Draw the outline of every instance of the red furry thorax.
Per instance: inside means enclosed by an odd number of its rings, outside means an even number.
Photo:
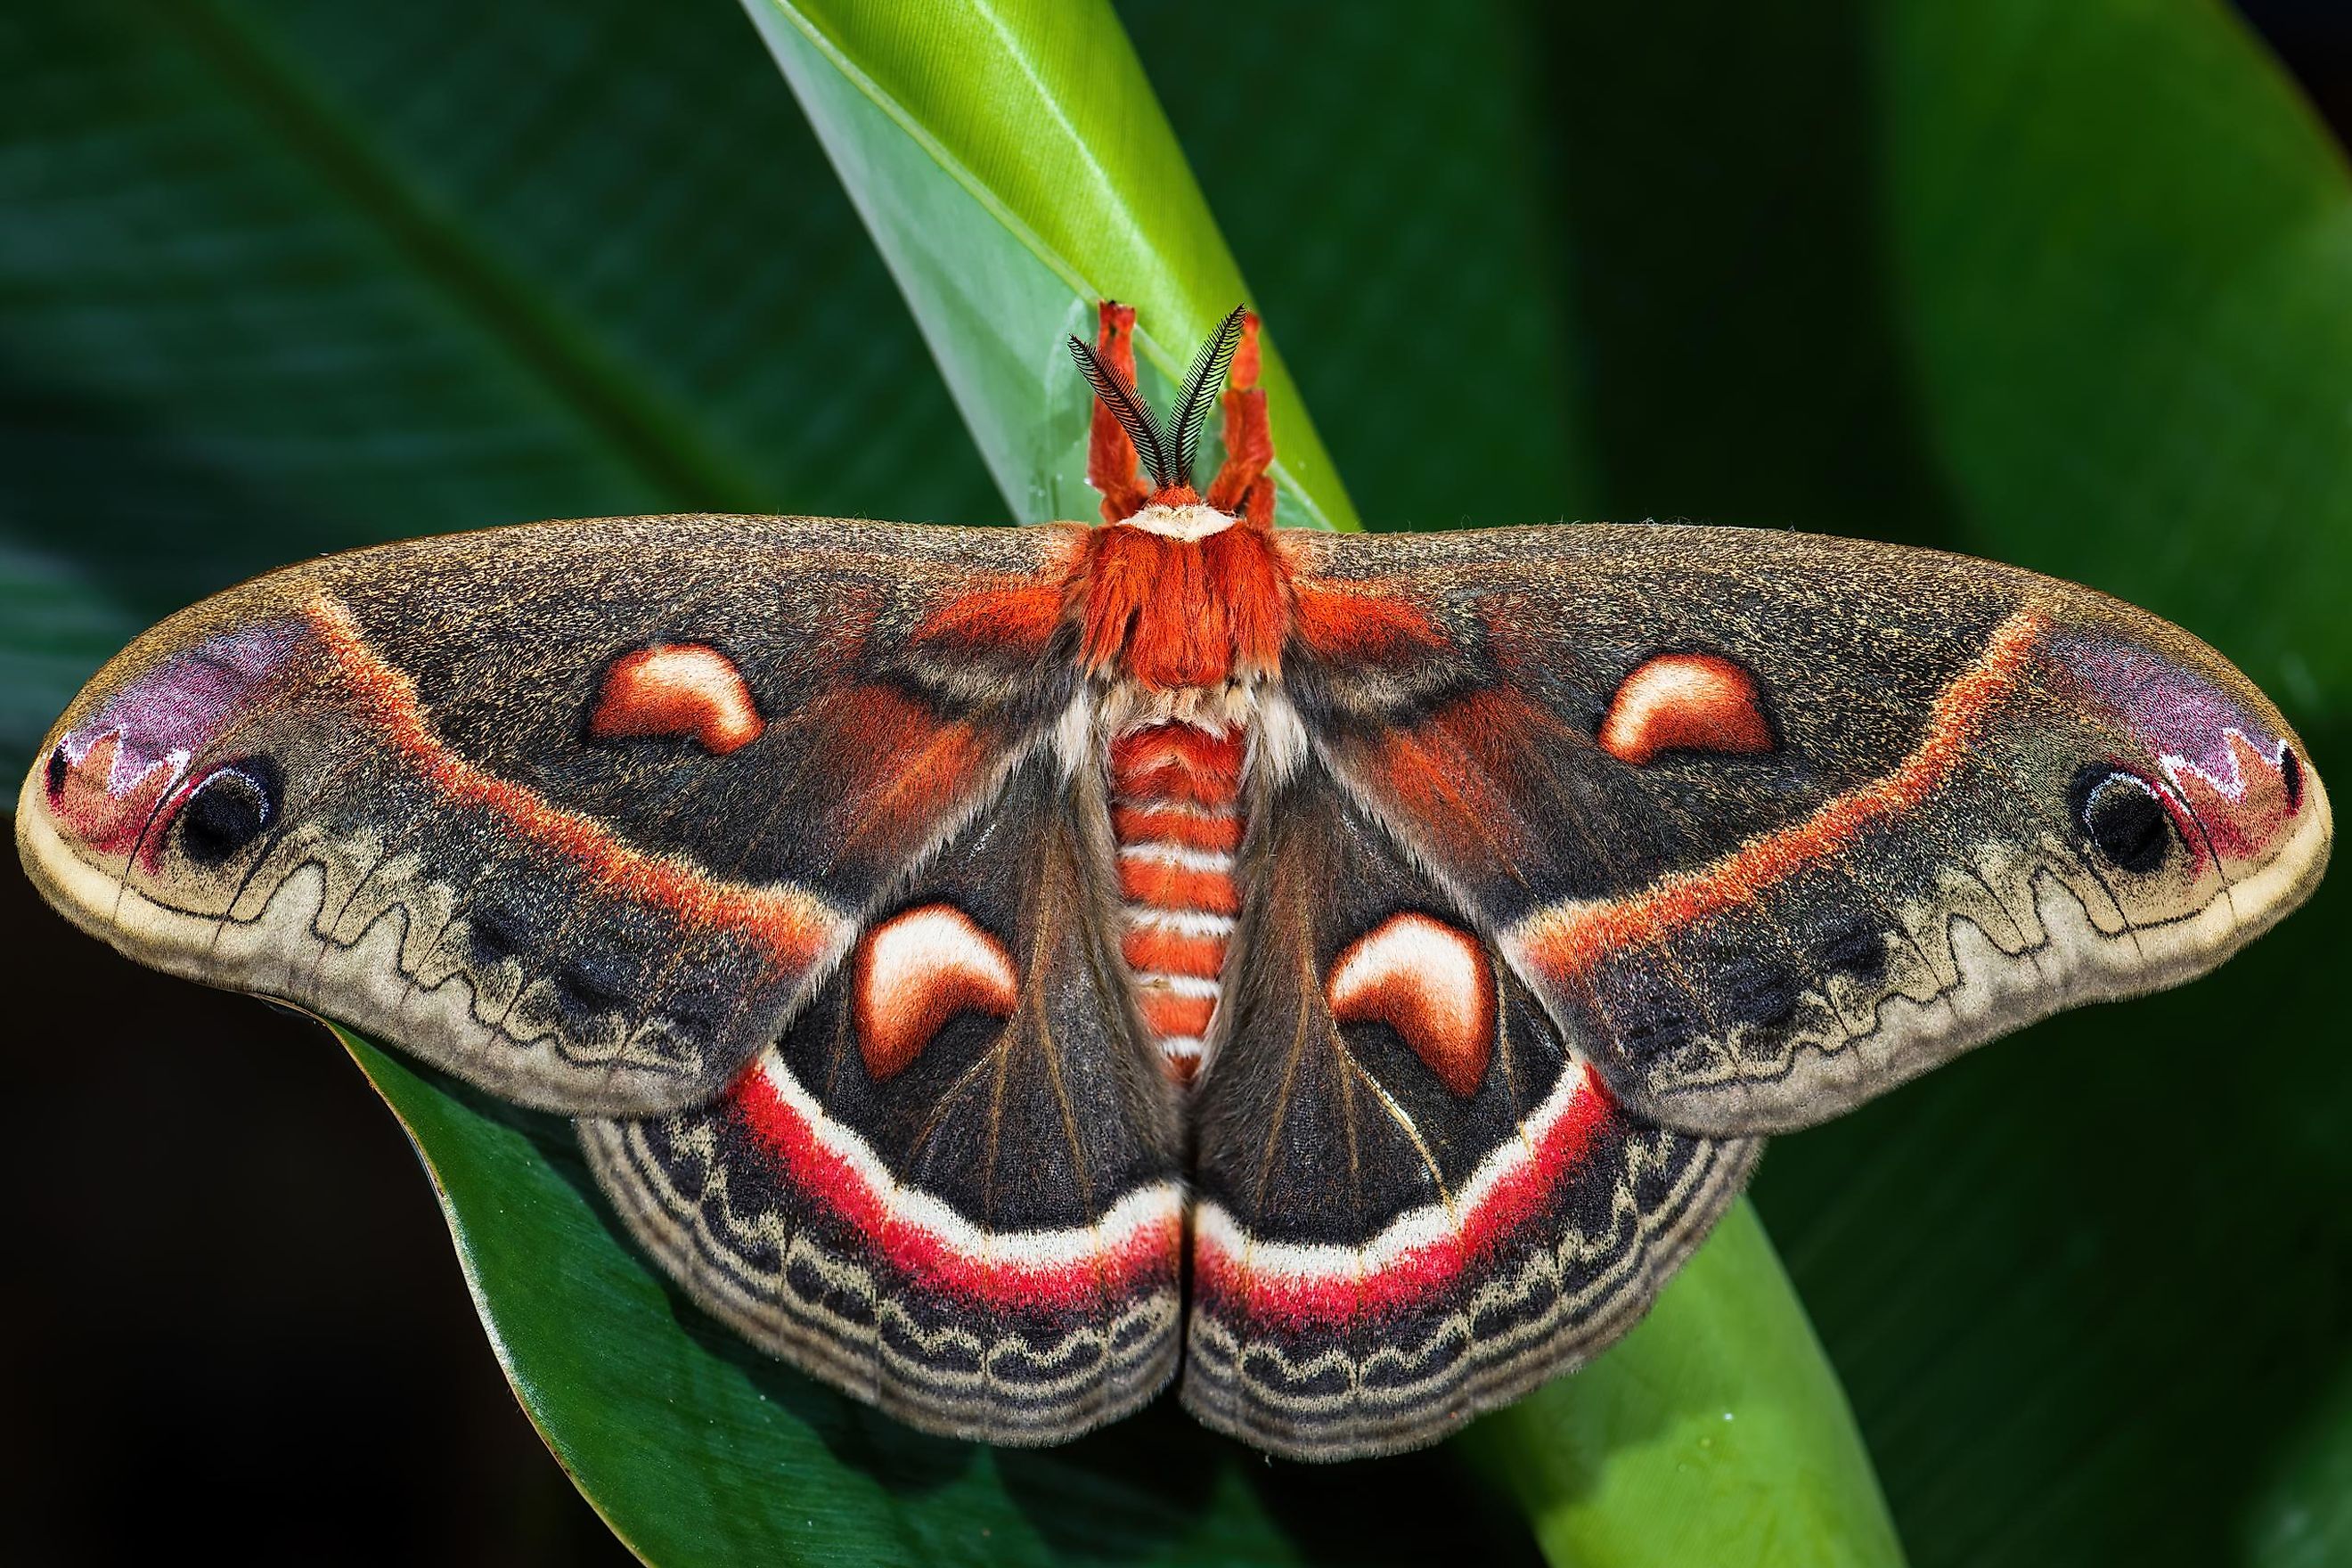
[[[1091,673],[1122,675],[1150,689],[1216,686],[1234,678],[1270,675],[1276,666],[1289,620],[1289,575],[1266,532],[1238,525],[1197,541],[1175,540],[1119,522],[1097,528],[1089,535],[1083,566],[1083,661]]]

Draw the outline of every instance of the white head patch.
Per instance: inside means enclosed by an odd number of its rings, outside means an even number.
[[[1232,515],[1203,504],[1194,503],[1181,506],[1149,505],[1126,520],[1127,524],[1149,532],[1184,542],[1199,541],[1232,527],[1236,520]]]

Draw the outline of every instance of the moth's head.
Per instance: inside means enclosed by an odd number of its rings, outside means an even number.
[[[173,617],[133,645],[96,677],[52,731],[20,793],[16,837],[27,870],[53,903],[87,930],[144,949],[188,945],[226,911],[268,842],[278,836],[289,813],[289,794],[305,786],[325,738],[304,735],[313,706],[300,700],[318,664],[311,631],[300,620],[277,619],[224,626],[204,608]]]
[[[2198,968],[2265,929],[2304,899],[2324,871],[2333,837],[2326,793],[2296,736],[2267,698],[2212,649],[2160,620],[2104,604],[2106,614],[2070,623],[2060,615],[2040,641],[2025,692],[2040,721],[1992,742],[2001,763],[2063,806],[2063,819],[2084,866],[2130,924],[2113,940],[2131,944],[2145,968],[2187,967],[2190,952],[2203,953]]]

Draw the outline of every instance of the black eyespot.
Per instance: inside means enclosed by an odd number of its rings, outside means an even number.
[[[2300,809],[2304,789],[2303,768],[2294,752],[2290,748],[2282,746],[2279,763],[2285,802],[2290,813]]]
[[[2074,816],[2095,849],[2106,859],[2125,871],[2142,874],[2158,869],[2170,849],[2173,834],[2171,816],[2153,785],[2135,773],[2094,764],[2078,775],[2073,791]]]
[[[276,763],[267,756],[252,756],[217,767],[199,784],[178,816],[181,847],[190,859],[204,866],[217,866],[251,845],[277,820],[283,801],[283,774]]]
[[[46,787],[50,799],[55,800],[62,795],[69,766],[62,742],[52,752],[47,762],[46,771]]]

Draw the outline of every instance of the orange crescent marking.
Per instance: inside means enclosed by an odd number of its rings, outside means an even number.
[[[1661,654],[1644,661],[1625,678],[1614,695],[1597,736],[1602,749],[1631,765],[1645,765],[1665,750],[1685,750],[1738,754],[1766,753],[1775,749],[1757,684],[1748,671],[1727,658],[1707,654]]]
[[[1492,969],[1482,945],[1466,932],[1421,913],[1395,914],[1351,944],[1336,961],[1327,982],[1327,999],[1333,1017],[1342,1024],[1377,1022],[1391,1027],[1454,1094],[1465,1099],[1475,1091],[1490,1062],[1495,1026]]]
[[[1017,978],[1005,947],[960,910],[942,902],[908,910],[870,930],[859,945],[855,964],[854,1007],[859,1047],[870,1075],[877,1083],[904,1070],[952,1017],[965,1010],[1008,1017],[1018,1002]]]
[[[432,731],[411,679],[376,656],[346,608],[332,600],[319,597],[305,605],[306,616],[370,722],[450,800],[496,813],[519,837],[575,866],[613,894],[668,910],[691,926],[737,931],[761,943],[786,973],[804,970],[827,947],[842,922],[822,900],[797,889],[752,886],[719,879],[679,860],[629,847],[596,820],[553,805],[523,785],[488,773],[457,755]]]
[[[765,727],[738,668],[725,655],[705,644],[659,645],[622,655],[609,667],[589,723],[590,734],[600,739],[690,737],[713,755],[725,755],[756,740]]]
[[[1853,842],[1864,830],[1918,805],[1955,773],[1967,755],[1969,739],[1983,714],[2010,689],[2046,626],[2040,615],[2020,610],[1998,626],[1976,662],[1951,681],[1935,700],[1922,741],[1891,773],[1826,801],[1808,819],[1755,838],[1706,868],[1666,876],[1640,894],[1615,901],[1556,904],[1531,916],[1518,927],[1517,945],[1536,966],[1554,977],[1581,973],[1604,954],[1658,938],[1691,922],[1743,904],[1763,889]]]

